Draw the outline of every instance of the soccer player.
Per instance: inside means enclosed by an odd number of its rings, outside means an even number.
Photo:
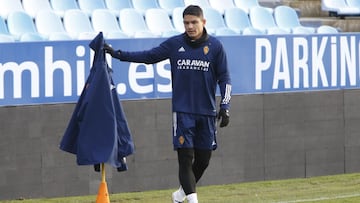
[[[174,148],[177,152],[178,158],[180,188],[172,194],[173,202],[183,202],[186,198],[189,203],[197,203],[198,201],[196,190],[196,184],[200,179],[209,164],[212,152],[217,147],[216,138],[216,121],[220,120],[220,127],[224,127],[228,125],[229,121],[229,113],[231,93],[231,83],[230,76],[227,64],[226,54],[221,43],[214,37],[209,35],[205,28],[206,21],[204,18],[202,9],[198,6],[190,5],[183,10],[183,21],[185,29],[185,33],[171,37],[163,42],[158,46],[147,51],[128,52],[121,50],[114,50],[110,45],[106,44],[104,48],[106,52],[111,54],[115,58],[124,61],[151,64],[156,63],[170,58],[172,82],[173,138],[173,144]],[[220,107],[217,114],[216,101],[216,91],[217,85],[219,85],[221,96]]]

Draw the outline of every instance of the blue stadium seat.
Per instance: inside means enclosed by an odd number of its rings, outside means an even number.
[[[175,29],[172,24],[167,12],[165,9],[157,8],[151,8],[153,9],[148,9],[145,14],[145,21],[150,31],[156,35],[163,36],[170,36],[170,35],[175,33]],[[172,34],[168,34],[169,31]]]
[[[215,34],[217,29],[221,29],[226,28],[226,26],[224,20],[222,16],[217,10],[213,8],[212,8],[207,7],[203,8],[204,17],[206,20],[206,24],[205,26],[209,34]]]
[[[160,36],[156,35],[149,31],[137,31],[134,35],[133,37],[136,38],[156,38]]]
[[[245,28],[250,27],[251,27],[251,24],[247,13],[243,10],[239,8],[235,7],[234,8],[230,8],[225,10],[224,17],[225,22],[227,26],[228,27],[238,33],[242,33]]]
[[[106,37],[106,39],[119,39],[128,38],[130,37],[123,32],[109,32]]]
[[[121,9],[128,8],[133,8],[131,1],[132,0],[105,0],[105,4],[108,9],[116,16],[118,17],[119,16],[119,12]]]
[[[172,16],[172,21],[175,29],[180,32],[184,32],[185,30],[183,22],[183,17],[182,15],[185,8],[186,7],[177,7],[173,9]]]
[[[235,36],[240,34],[238,33],[237,33],[233,30],[229,28],[224,28],[226,27],[222,28],[216,29],[215,34],[217,36]]]
[[[262,7],[252,7],[249,14],[250,21],[253,27],[260,30],[261,31],[267,33],[275,34],[276,33],[290,33],[290,31],[287,31],[282,29],[277,26],[273,17],[272,13],[269,12],[266,8]],[[280,31],[282,30],[283,32]]]
[[[298,16],[295,10],[292,8],[288,6],[283,5],[281,6],[277,6],[274,10],[274,18],[277,25],[279,27],[288,31],[292,33],[297,32],[295,33],[310,34],[315,33],[315,28],[302,26],[300,23]]]
[[[54,33],[62,33],[67,35],[61,20],[61,17],[58,15],[52,10],[42,10],[44,11],[39,11],[35,19],[35,25],[37,29],[38,33],[45,37],[47,39],[49,39],[51,35],[53,39],[56,34]]]
[[[51,33],[48,38],[49,41],[63,41],[72,40],[72,39],[69,34],[65,33]]]
[[[246,13],[250,13],[251,8],[256,7],[263,7],[259,4],[258,0],[234,0],[234,2],[235,6],[240,8],[244,10]],[[272,14],[273,10],[272,8],[264,7],[265,8],[270,12],[271,12]]]
[[[353,7],[360,8],[360,0],[346,0],[346,4],[351,7]]]
[[[12,36],[8,35],[0,34],[0,43],[8,43],[15,42],[15,40]]]
[[[36,33],[26,33],[22,34],[19,40],[19,41],[24,42],[29,42],[42,41],[46,40],[43,37]]]
[[[242,35],[263,35],[266,33],[262,31],[252,27],[248,27],[244,29],[242,33]]]
[[[49,0],[22,0],[22,4],[25,11],[33,18],[35,18],[38,12],[41,11],[48,10],[52,10],[52,8],[49,2]]]
[[[212,8],[216,9],[217,10],[223,15],[226,9],[232,8],[236,8],[235,7],[233,0],[209,0],[209,2]]]
[[[146,10],[150,9],[151,8],[159,8],[159,6],[157,0],[132,0],[132,4],[135,9],[139,11],[142,15],[145,15]]]
[[[37,33],[32,17],[30,15],[23,11],[14,11],[8,15],[7,21],[9,33],[14,36],[16,40],[19,40],[22,35],[26,33]]]
[[[337,29],[331,26],[325,25],[323,25],[317,28],[317,33],[320,34],[335,34],[339,33]]]
[[[66,32],[62,23],[61,17],[51,10],[43,10],[45,11],[40,11],[37,15],[35,19],[35,24],[38,32],[47,38],[49,38],[50,35],[54,33],[66,33]]]
[[[208,8],[211,7],[211,6],[208,0],[184,0],[185,6],[192,5],[197,5],[204,9],[204,8]]]
[[[50,0],[50,3],[53,9],[59,16],[63,17],[66,10],[75,9],[79,9],[76,0]]]
[[[106,6],[103,0],[77,0],[78,2],[79,8],[83,11],[89,16],[91,16],[92,12],[96,9],[106,9]]]
[[[10,34],[8,31],[7,26],[5,21],[1,16],[0,19],[0,42],[14,42],[15,40],[16,39],[12,36]]]
[[[321,10],[329,12],[330,17],[331,16],[341,16],[356,15],[360,15],[360,9],[359,7],[355,7],[349,6],[346,2],[346,0],[321,0]]]
[[[13,12],[16,11],[24,11],[23,7],[22,6],[21,0],[0,0],[0,16],[5,19],[7,19],[8,15]]]
[[[171,15],[172,15],[173,11],[176,7],[184,7],[185,5],[183,0],[158,0],[158,1],[160,8],[162,8],[166,10],[167,10],[168,14]]]
[[[92,25],[95,32],[103,32],[105,38],[106,37],[107,37],[109,33],[120,33],[124,34],[120,29],[119,24],[116,18],[116,17],[110,10],[106,9],[97,9],[93,11],[91,18]],[[112,34],[113,37],[116,34]]]
[[[121,10],[120,11],[119,18],[119,22],[121,30],[125,32],[128,35],[132,37],[138,32],[150,32],[146,24],[143,16],[140,12],[135,9],[131,8],[126,8]]]
[[[91,25],[90,20],[87,14],[81,10],[77,9],[70,9],[65,12],[63,20],[64,27],[68,34],[74,39],[78,39],[80,35],[80,34],[85,33],[83,34],[90,33],[95,33]]]
[[[0,19],[0,34],[6,35],[10,35],[10,33],[8,31],[7,26],[5,21],[1,16]]]

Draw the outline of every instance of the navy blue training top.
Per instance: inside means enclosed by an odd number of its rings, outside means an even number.
[[[149,50],[134,52],[118,51],[120,60],[124,61],[151,64],[159,62],[169,58],[171,65],[172,87],[172,104],[173,112],[180,112],[204,115],[216,116],[216,85],[219,84],[221,96],[220,108],[229,109],[230,105],[231,89],[231,81],[227,63],[226,55],[222,45],[215,37],[209,36],[202,42],[198,45],[194,46],[187,41],[187,37],[185,33],[171,37],[160,44],[160,45]]]

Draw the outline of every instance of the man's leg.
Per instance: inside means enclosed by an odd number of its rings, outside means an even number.
[[[196,186],[196,181],[192,167],[193,163],[194,155],[194,149],[186,148],[180,148],[178,149],[177,150],[178,154],[179,172],[179,177],[180,183],[186,195],[193,193],[196,193],[195,184]]]
[[[198,182],[202,176],[209,164],[212,152],[212,150],[208,150],[196,149],[194,151],[194,161],[192,166],[192,170],[195,177],[195,181]]]

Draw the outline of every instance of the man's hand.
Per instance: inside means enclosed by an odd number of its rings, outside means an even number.
[[[109,44],[105,43],[104,46],[104,48],[102,49],[104,49],[106,53],[108,53],[113,56],[113,55],[115,51],[114,50]]]
[[[218,112],[217,119],[222,121],[220,121],[220,127],[223,128],[221,127],[226,127],[229,123],[229,110],[225,109],[220,109],[219,114]]]
[[[112,57],[120,59],[120,57],[121,51],[119,50],[120,51],[115,51],[109,44],[105,43],[103,48],[106,53],[109,53]]]

